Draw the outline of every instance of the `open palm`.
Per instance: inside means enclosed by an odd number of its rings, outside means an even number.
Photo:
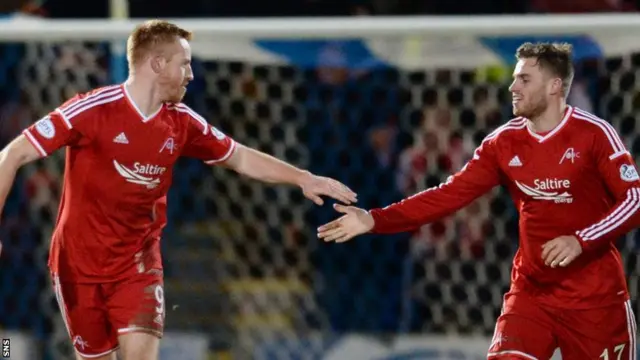
[[[338,243],[348,241],[354,237],[365,233],[371,230],[374,225],[374,219],[366,210],[352,206],[347,206],[336,204],[334,206],[335,210],[345,215],[333,221],[319,227],[318,230],[318,238],[320,238],[327,242],[333,241]]]

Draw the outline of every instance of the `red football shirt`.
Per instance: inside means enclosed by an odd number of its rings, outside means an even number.
[[[42,155],[46,156],[58,149],[66,146],[66,156],[63,191],[57,220],[51,244],[49,267],[62,281],[95,282],[116,281],[131,274],[162,268],[159,241],[162,230],[166,223],[166,196],[172,180],[172,168],[179,156],[198,158],[210,165],[223,161],[232,154],[236,143],[209,124],[199,115],[184,104],[165,104],[154,114],[146,116],[136,107],[123,85],[102,88],[76,96],[24,131],[25,135]]]
[[[525,118],[516,118],[489,134],[464,168],[438,187],[431,188],[386,208],[370,210],[376,224],[372,232],[385,233],[411,230],[458,210],[499,184],[507,187],[519,213],[519,248],[514,258],[511,279],[511,292],[526,292],[541,302],[551,306],[571,308],[590,308],[618,303],[629,298],[620,255],[615,246],[615,240],[640,224],[640,183],[635,164],[613,127],[605,121],[580,109],[568,107],[561,123],[553,130],[542,136],[530,130]],[[576,235],[583,246],[584,252],[567,267],[552,268],[544,265],[541,245],[561,235]]]

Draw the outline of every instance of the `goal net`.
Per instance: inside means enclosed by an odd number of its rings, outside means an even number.
[[[463,166],[485,135],[511,117],[509,87],[514,50],[524,41],[567,41],[575,46],[577,75],[569,101],[612,122],[635,157],[640,154],[635,117],[640,106],[636,76],[640,63],[640,41],[633,34],[640,24],[633,16],[550,17],[303,19],[273,20],[187,20],[178,22],[196,33],[193,45],[195,81],[191,84],[185,102],[238,141],[320,174],[338,179],[359,192],[359,205],[366,208],[385,205],[438,183]],[[403,355],[434,359],[483,359],[509,282],[512,257],[518,245],[517,214],[506,192],[498,188],[454,215],[409,234],[362,237],[344,244],[323,244],[315,236],[317,226],[337,217],[330,205],[314,206],[295,188],[263,185],[185,158],[178,163],[169,200],[169,223],[163,238],[166,284],[167,336],[163,344],[162,359],[199,359],[197,351],[207,352],[224,359],[369,359]],[[22,129],[77,92],[124,80],[122,44],[134,22],[46,21],[35,19],[8,19],[0,25],[0,142],[4,145]],[[26,167],[20,174],[4,210],[0,233],[4,248],[0,271],[0,327],[30,333],[48,359],[66,359],[73,353],[47,277],[46,258],[60,193],[63,157],[60,153]],[[620,242],[634,302],[638,295],[638,268],[634,233]]]

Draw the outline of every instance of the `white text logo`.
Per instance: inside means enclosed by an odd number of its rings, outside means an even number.
[[[159,178],[154,178],[149,176],[159,176],[165,173],[167,169],[156,165],[148,164],[142,164],[138,162],[134,163],[133,169],[128,168],[120,164],[115,159],[113,162],[114,166],[120,175],[124,177],[128,182],[143,185],[150,189],[157,187],[160,182]]]
[[[563,155],[559,163],[560,164],[562,164],[564,160],[571,161],[571,163],[575,163],[575,159],[579,158],[580,153],[575,151],[574,148],[568,148]]]
[[[174,138],[168,138],[163,145],[159,152],[162,153],[163,150],[169,150],[170,154],[173,154],[174,150],[176,150],[176,146],[175,143]]]
[[[535,179],[533,187],[521,183],[515,180],[515,183],[522,192],[537,200],[545,200],[552,201],[556,203],[572,203],[573,199],[571,194],[567,190],[570,188],[571,184],[570,180],[562,179]]]

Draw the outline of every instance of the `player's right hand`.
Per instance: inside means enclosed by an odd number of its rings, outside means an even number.
[[[334,204],[334,208],[339,212],[344,214],[343,216],[318,228],[318,238],[322,239],[326,242],[334,241],[339,243],[347,241],[354,237],[365,233],[371,230],[374,226],[374,220],[370,213],[363,209],[352,206],[347,206],[339,204]]]
[[[357,194],[345,185],[333,179],[326,177],[318,176],[307,172],[306,176],[302,179],[300,186],[303,192],[304,196],[313,201],[318,205],[323,205],[324,202],[321,196],[328,196],[344,203],[345,204],[351,204],[357,201]]]

